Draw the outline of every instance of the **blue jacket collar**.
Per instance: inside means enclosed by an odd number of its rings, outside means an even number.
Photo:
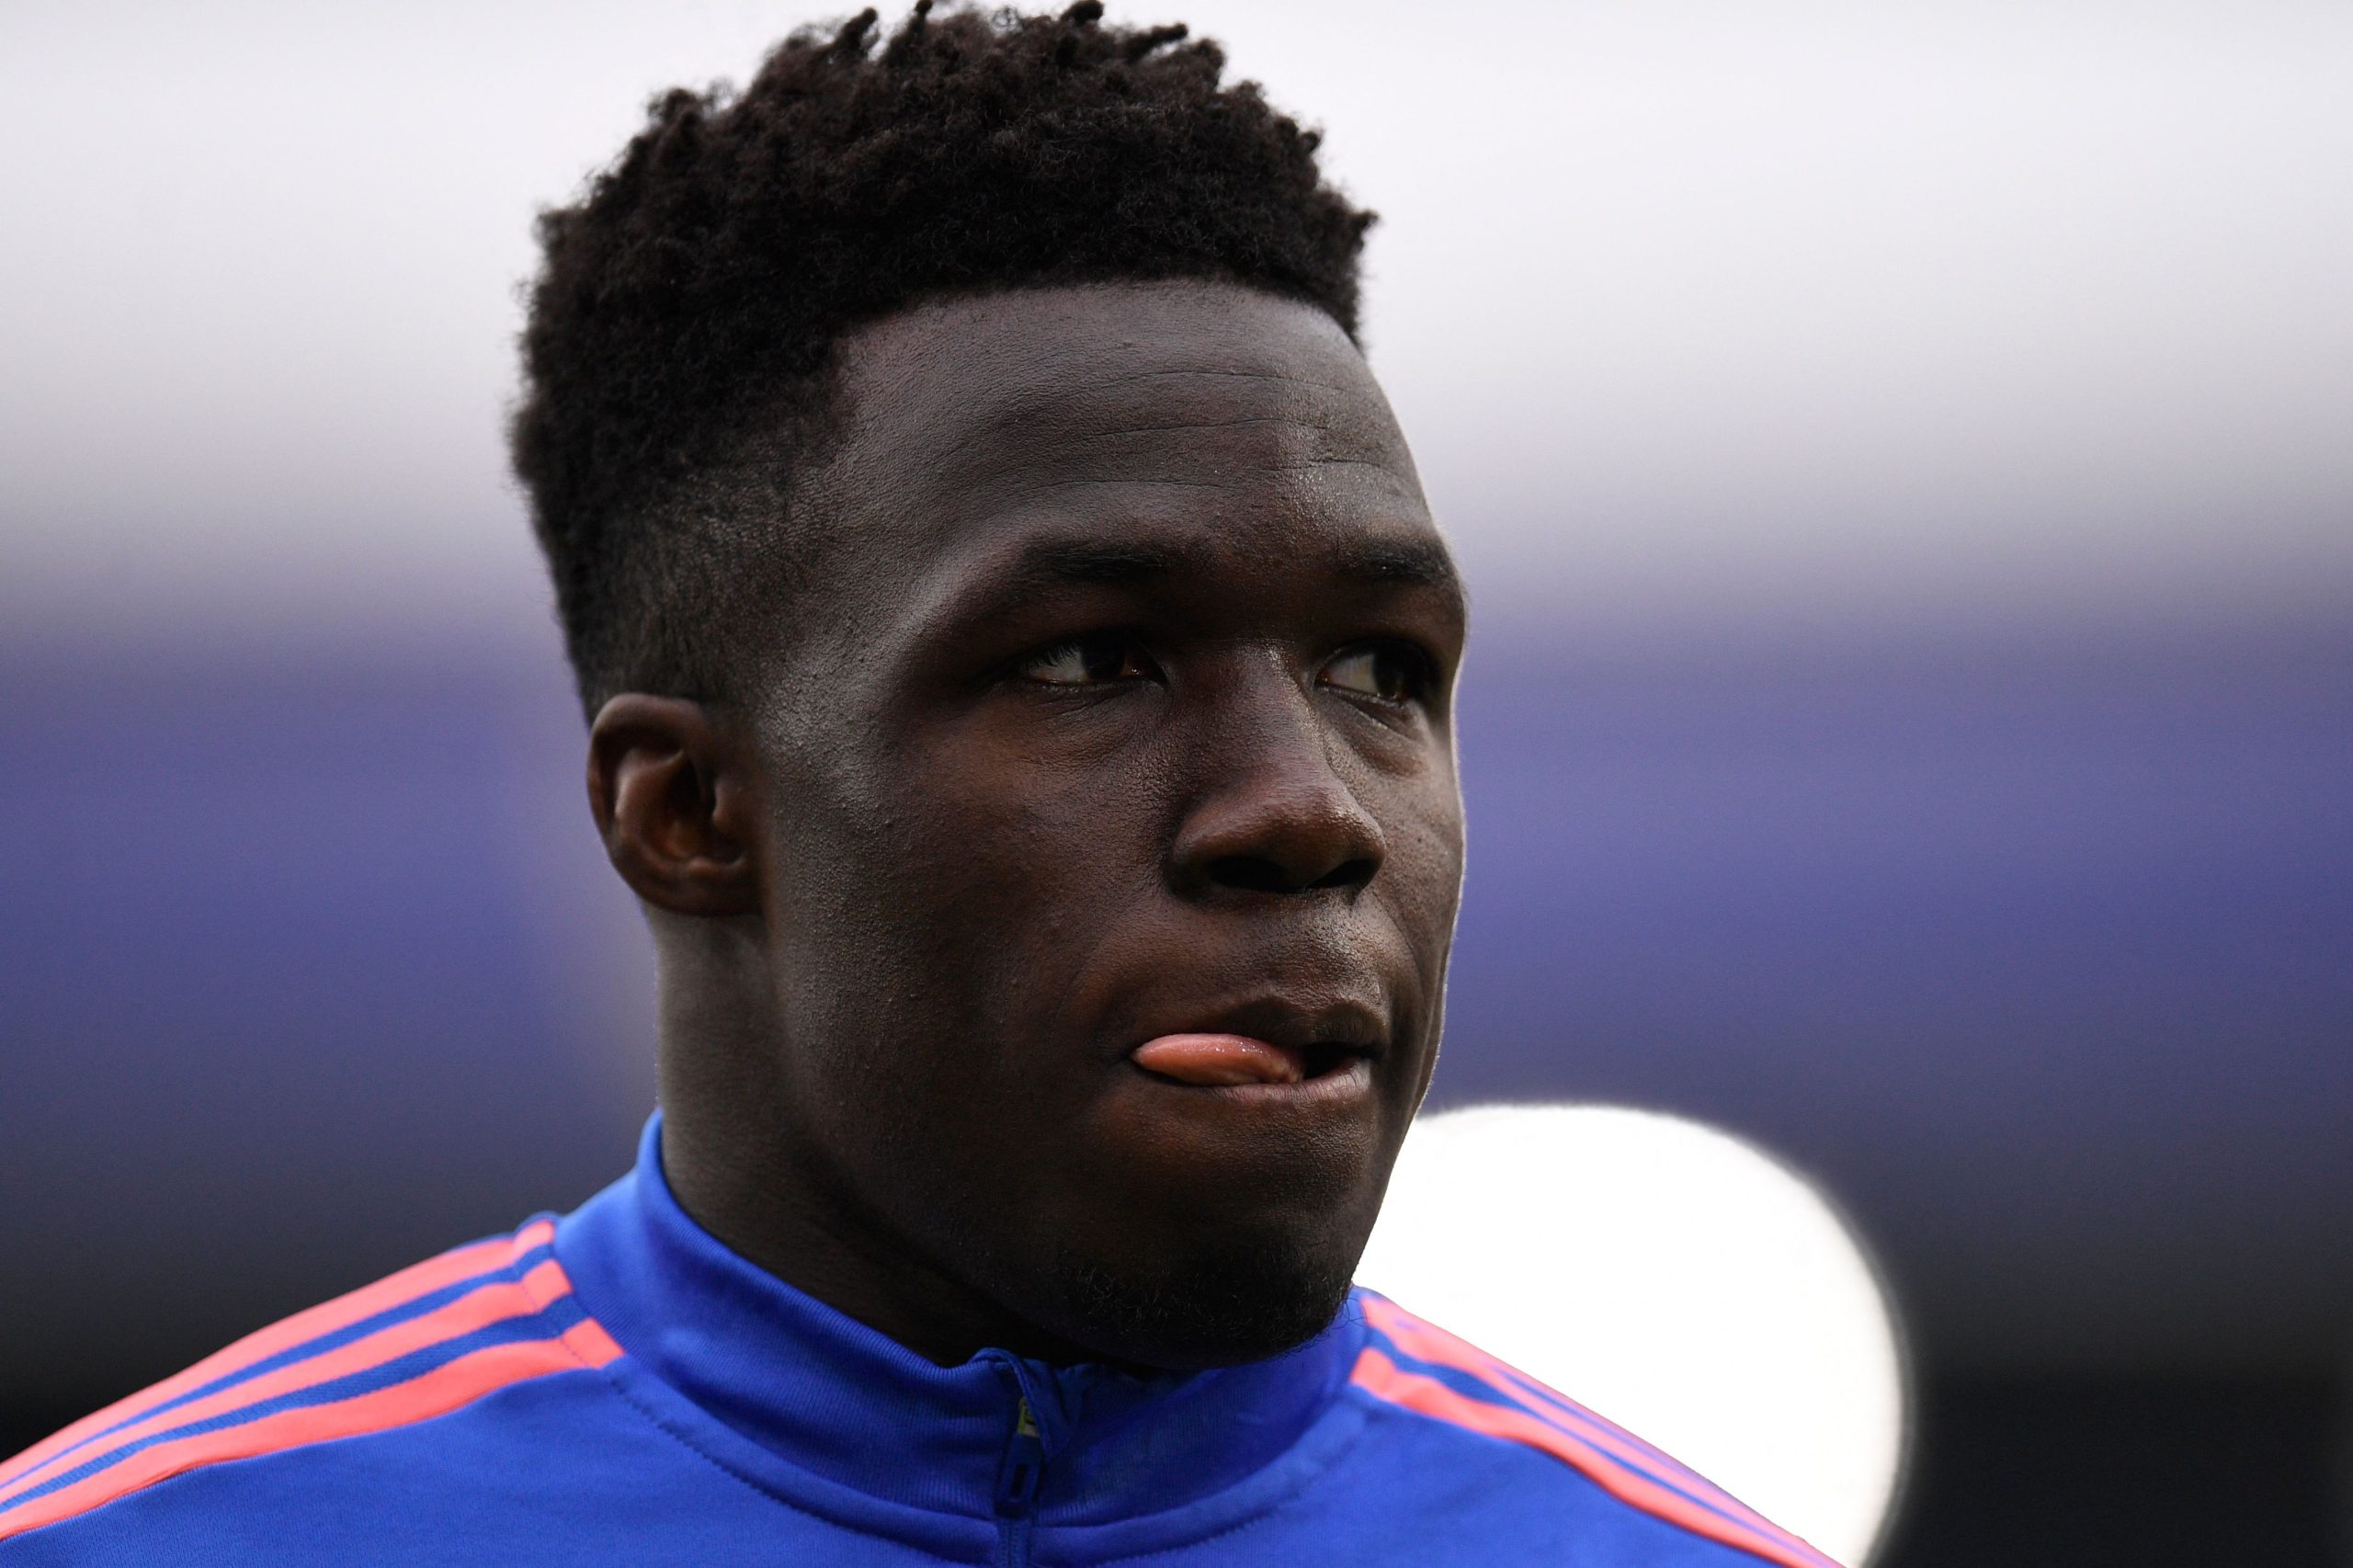
[[[1358,1313],[1347,1311],[1316,1339],[1275,1359],[1204,1372],[1139,1377],[1098,1365],[1059,1367],[990,1349],[956,1367],[937,1366],[735,1255],[685,1214],[660,1170],[658,1114],[645,1128],[636,1169],[560,1222],[554,1248],[583,1303],[634,1359],[710,1416],[793,1466],[889,1503],[983,1518],[1018,1508],[1045,1524],[1097,1525],[1178,1507],[1238,1483],[1288,1450],[1338,1397],[1364,1338]],[[1034,1438],[1019,1430],[1024,1401],[1033,1415]]]

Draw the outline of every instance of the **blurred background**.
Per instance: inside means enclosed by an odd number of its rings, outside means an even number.
[[[1190,19],[1286,108],[1326,127],[1328,168],[1385,217],[1370,249],[1369,339],[1478,603],[1461,721],[1472,848],[1437,1101],[1583,1099],[1658,1107],[1737,1130],[1825,1184],[1876,1247],[1908,1324],[1920,1402],[1914,1469],[1884,1564],[2349,1562],[2342,1388],[2353,1358],[2353,10],[2331,0],[1825,3],[1132,0],[1117,20]],[[623,1167],[651,1098],[649,954],[582,805],[580,725],[500,433],[536,206],[570,198],[662,85],[742,77],[806,9],[765,0],[320,6],[10,0],[0,25],[0,1454],[284,1312],[540,1208],[567,1208]]]

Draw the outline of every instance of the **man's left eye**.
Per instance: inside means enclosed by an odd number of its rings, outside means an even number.
[[[1324,666],[1318,678],[1323,685],[1386,702],[1400,703],[1417,699],[1423,693],[1426,681],[1423,665],[1411,650],[1391,643],[1365,644],[1342,651]]]

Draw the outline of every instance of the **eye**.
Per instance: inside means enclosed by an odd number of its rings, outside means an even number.
[[[1366,643],[1341,651],[1319,672],[1319,683],[1338,690],[1388,703],[1400,704],[1419,699],[1424,695],[1428,680],[1426,663],[1415,650],[1394,642]]]
[[[1023,661],[1017,671],[1023,678],[1055,687],[1079,687],[1152,677],[1156,672],[1131,637],[1121,633],[1105,632],[1080,637],[1042,649]]]

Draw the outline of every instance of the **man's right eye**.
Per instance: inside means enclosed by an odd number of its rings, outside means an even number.
[[[1152,677],[1157,672],[1131,637],[1119,633],[1097,633],[1069,640],[1040,650],[1022,662],[1017,670],[1023,677],[1042,684],[1060,687],[1079,687]]]

